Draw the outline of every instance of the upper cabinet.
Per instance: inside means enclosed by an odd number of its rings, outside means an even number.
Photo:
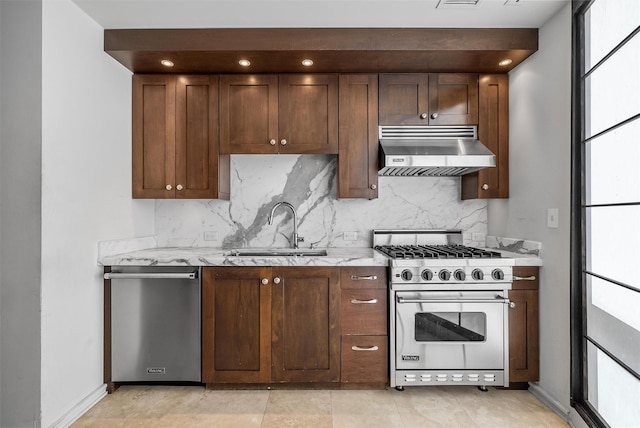
[[[372,199],[378,197],[378,93],[378,75],[345,74],[339,77],[339,145],[337,198],[365,198]]]
[[[487,198],[509,198],[509,109],[508,74],[487,74],[479,76],[479,116],[478,139],[496,155],[496,167],[483,169],[477,172],[462,176],[461,193],[462,199]]]
[[[223,75],[220,81],[220,151],[224,154],[293,154],[338,153],[338,75],[323,75],[293,74],[289,75]]]
[[[228,164],[228,156],[220,158],[218,151],[218,76],[184,75],[137,75],[133,75],[133,122],[132,126],[133,198],[229,198]]]
[[[432,73],[430,74],[381,74],[379,80],[379,125],[478,125],[478,74],[470,73]]]

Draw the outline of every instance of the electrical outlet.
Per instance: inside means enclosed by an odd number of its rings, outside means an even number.
[[[218,241],[219,238],[218,231],[205,231],[204,234],[204,240],[207,241]]]
[[[559,213],[557,208],[549,208],[547,211],[547,227],[550,228],[558,228],[558,217]]]
[[[356,241],[357,239],[357,232],[343,232],[343,240],[346,241]]]

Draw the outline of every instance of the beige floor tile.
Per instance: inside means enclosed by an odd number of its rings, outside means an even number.
[[[203,392],[198,403],[193,407],[197,414],[202,415],[239,415],[264,414],[269,396],[269,391],[264,390],[258,391],[236,391],[232,390],[216,391],[209,390]]]
[[[85,415],[77,421],[70,426],[73,428],[103,428],[110,427],[119,428],[124,425],[124,419],[110,418],[95,418]]]
[[[398,412],[396,410],[394,413],[388,414],[333,414],[333,428],[404,428],[405,426]]]
[[[398,408],[398,411],[405,427],[476,427],[473,421],[465,411],[463,407],[455,398],[455,394],[449,390],[436,387],[423,387],[419,388],[407,388],[403,391],[393,393],[393,398]]]
[[[281,390],[270,392],[265,412],[265,417],[269,415],[289,415],[330,416],[332,410],[331,391],[321,390]]]
[[[329,414],[324,415],[311,414],[265,414],[260,428],[282,428],[286,427],[307,428],[333,428],[332,416]]]
[[[239,414],[200,414],[195,416],[190,422],[189,428],[257,428],[261,427],[263,417],[263,413],[257,414]]]
[[[341,391],[331,391],[332,415],[369,415],[394,414],[398,412],[395,402],[390,394],[394,392],[385,390],[356,390],[354,391],[345,390]]]

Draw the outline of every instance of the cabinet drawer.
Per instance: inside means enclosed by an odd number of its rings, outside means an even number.
[[[341,270],[341,288],[344,289],[371,288],[387,288],[387,268],[383,266],[371,267],[366,267],[354,266],[352,267],[343,267]]]
[[[355,290],[342,290],[341,295],[341,310],[342,334],[387,334],[387,289],[357,289]]]
[[[387,348],[388,336],[342,336],[342,373],[341,378],[342,382],[388,382],[388,353]]]
[[[535,266],[515,266],[513,269],[513,280],[512,289],[517,290],[539,290],[539,267]]]

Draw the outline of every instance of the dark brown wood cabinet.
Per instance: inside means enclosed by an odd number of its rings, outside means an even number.
[[[462,199],[490,198],[509,198],[509,109],[508,74],[484,74],[479,76],[479,115],[478,138],[484,144],[496,155],[496,167],[486,168],[474,173],[463,175],[461,182],[461,193]]]
[[[388,384],[388,316],[387,293],[387,271],[385,267],[342,267],[341,272],[341,290],[342,345],[341,356],[342,365],[341,382],[346,383],[355,383]]]
[[[472,73],[431,73],[429,74],[380,74],[379,79],[379,125],[478,125],[478,74]]]
[[[516,387],[520,384],[526,387],[526,383],[539,380],[539,317],[538,313],[539,275],[539,268],[534,266],[516,266],[513,270],[514,279],[512,288],[509,292],[509,298],[516,306],[509,310],[509,378],[510,386]]]
[[[228,157],[220,157],[218,150],[218,82],[217,76],[189,75],[143,75],[135,74],[133,78],[132,114],[133,118],[132,153],[133,172],[132,189],[134,198],[220,198],[229,199]]]
[[[225,75],[221,77],[220,90],[220,149],[222,154],[295,154],[338,153],[338,76],[331,74],[323,75],[291,74],[287,75]]]
[[[203,381],[207,383],[266,383],[289,382],[338,382],[340,378],[340,313],[339,268],[323,267],[205,267],[203,271]]]
[[[378,197],[378,75],[368,75],[350,74],[339,76],[339,141],[338,164],[338,198],[364,198],[373,199]]]

